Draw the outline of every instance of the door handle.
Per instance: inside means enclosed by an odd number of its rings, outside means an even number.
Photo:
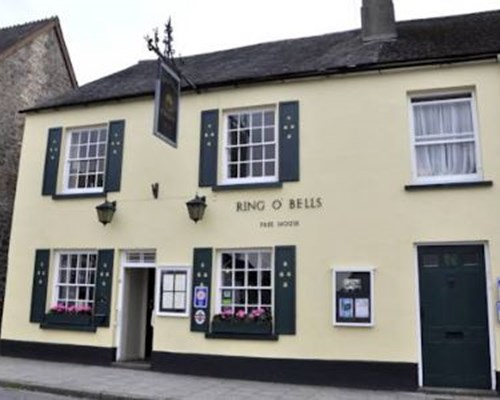
[[[446,339],[463,339],[464,337],[464,332],[462,331],[446,331],[445,334]]]

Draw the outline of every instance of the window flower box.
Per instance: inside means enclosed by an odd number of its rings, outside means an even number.
[[[269,312],[262,309],[256,309],[248,314],[241,310],[234,314],[230,311],[224,311],[220,314],[215,315],[211,324],[211,333],[229,334],[268,335],[272,334],[272,320],[271,315]]]
[[[90,327],[94,326],[94,320],[91,307],[86,305],[75,306],[73,305],[69,306],[64,304],[57,304],[51,308],[49,312],[45,315],[45,319],[43,325],[46,327],[62,328],[69,327],[81,328]]]
[[[211,331],[214,333],[224,333],[247,334],[261,334],[265,335],[272,334],[272,323],[269,322],[265,323],[243,321],[225,320],[212,320]]]
[[[92,315],[88,314],[66,313],[48,313],[45,317],[45,323],[51,325],[74,326],[92,326]]]

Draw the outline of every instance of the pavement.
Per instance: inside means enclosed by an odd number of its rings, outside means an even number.
[[[88,399],[119,400],[211,400],[219,399],[228,400],[249,400],[253,399],[266,400],[328,400],[476,400],[496,397],[492,393],[462,395],[446,393],[400,392],[358,390],[316,386],[270,383],[179,375],[153,372],[148,370],[136,370],[113,367],[103,367],[64,363],[59,363],[4,357],[0,357],[0,386],[7,388],[21,389]]]

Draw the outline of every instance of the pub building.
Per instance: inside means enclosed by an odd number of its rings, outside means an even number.
[[[434,387],[497,390],[500,376],[500,229],[500,125],[497,114],[500,101],[500,11],[396,22],[391,0],[363,0],[361,29],[267,43],[187,57],[180,62],[143,61],[27,110],[13,222],[1,347],[2,355],[105,365],[146,363],[155,371],[284,382],[405,390]]]

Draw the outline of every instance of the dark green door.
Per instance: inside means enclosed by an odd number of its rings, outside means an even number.
[[[423,246],[418,248],[418,254],[423,370],[423,386],[434,387],[446,387],[491,389],[491,372],[489,342],[484,249],[482,245],[469,245],[465,246]]]

